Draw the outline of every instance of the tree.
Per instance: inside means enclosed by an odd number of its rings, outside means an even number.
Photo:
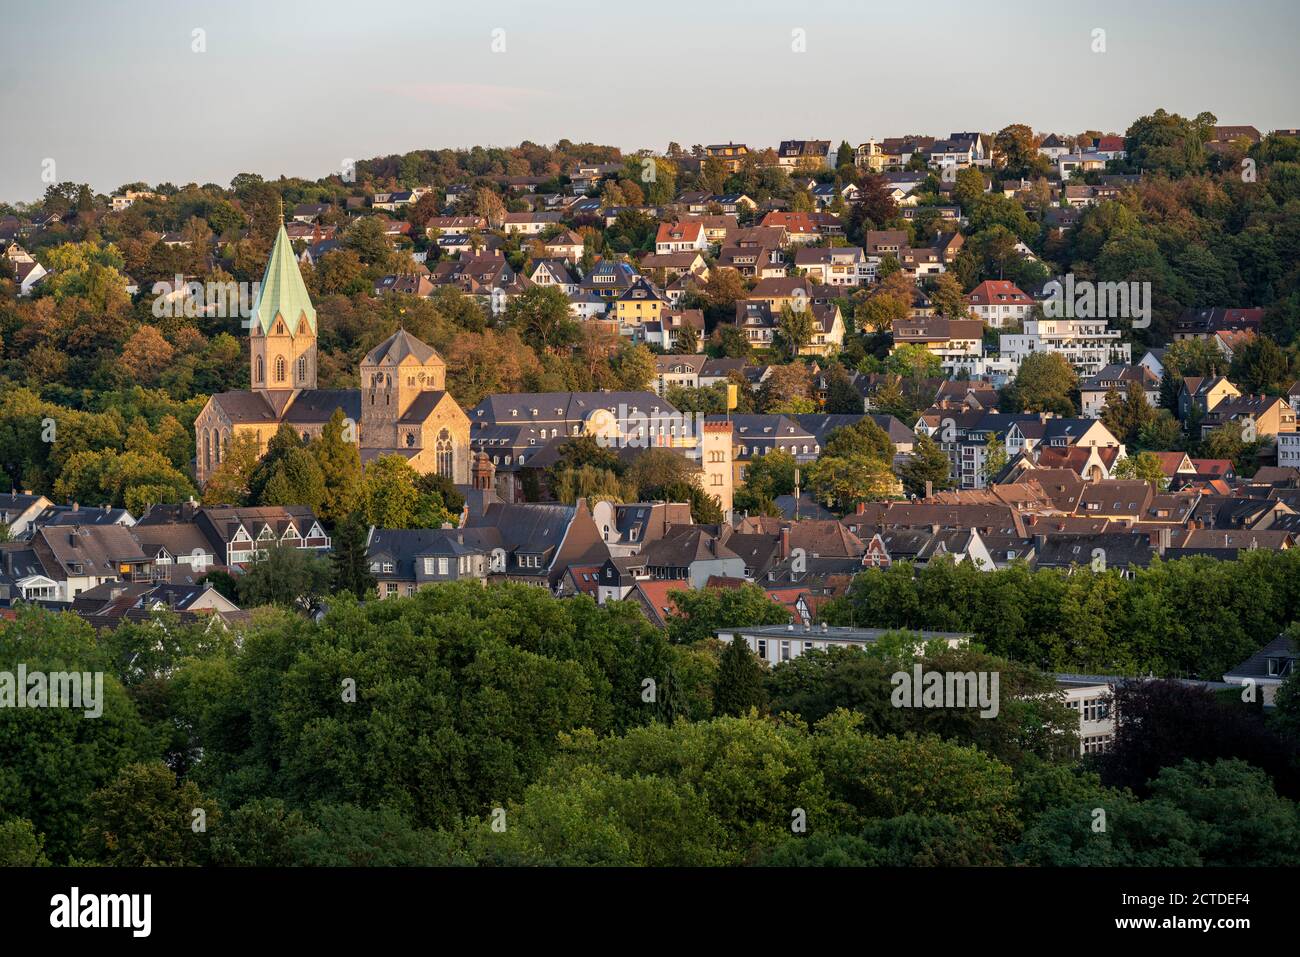
[[[938,276],[929,294],[937,315],[953,319],[966,319],[970,317],[970,310],[960,283],[952,272],[945,272]]]
[[[825,446],[822,451],[825,455],[844,457],[859,455],[878,459],[887,463],[892,462],[895,452],[895,447],[890,440],[887,433],[870,418],[864,416],[856,422],[833,430],[828,434]]]
[[[912,281],[904,274],[896,270],[890,275],[882,275],[880,284],[866,299],[855,307],[854,316],[855,325],[860,330],[869,329],[878,333],[888,332],[892,327],[893,323],[907,318],[911,311],[915,287]]]
[[[921,344],[903,344],[895,347],[886,361],[886,369],[902,376],[918,379],[939,377],[942,373],[942,361],[939,356]]]
[[[827,398],[825,404],[825,412],[832,414],[862,414],[864,407],[863,398],[857,390],[844,366],[838,362],[833,362],[827,367],[825,374]]]
[[[692,323],[686,322],[678,333],[674,345],[674,352],[678,354],[693,355],[700,351],[700,333]]]
[[[576,340],[578,333],[578,325],[570,316],[568,298],[557,287],[534,285],[521,294],[512,298],[505,310],[505,318],[508,324],[517,331],[524,340],[538,345],[543,349],[568,344]]]
[[[750,649],[747,641],[737,634],[723,652],[714,686],[714,714],[721,716],[742,716],[754,708],[762,709],[765,699],[763,688],[763,667]]]
[[[657,368],[654,356],[643,343],[624,347],[611,361],[621,388],[627,391],[642,391],[648,388],[655,378]]]
[[[341,408],[336,409],[318,437],[308,447],[320,468],[323,490],[318,513],[321,518],[330,523],[340,522],[358,507],[362,478],[359,452],[355,434],[356,424],[347,422]]]
[[[87,803],[88,819],[85,828],[84,849],[91,859],[112,867],[191,866],[207,863],[208,828],[219,825],[221,813],[215,801],[205,797],[192,781],[178,782],[172,771],[161,761],[126,766],[112,782],[90,795]]]
[[[290,608],[306,610],[314,607],[330,590],[332,571],[329,561],[310,550],[276,544],[259,552],[257,558],[247,566],[243,575],[238,578],[237,585],[241,605],[248,607],[275,604]]]
[[[103,683],[96,709],[101,713],[92,719],[85,708],[26,708],[0,707],[0,767],[5,786],[0,790],[0,822],[22,817],[31,823],[33,832],[44,836],[46,854],[57,863],[63,863],[79,849],[89,795],[112,780],[125,765],[151,758],[158,742],[141,718],[136,706],[119,681],[91,626],[74,615],[56,614],[20,604],[15,617],[0,629],[0,670],[14,675],[21,661],[29,673],[72,672],[102,673]]]
[[[951,465],[948,455],[928,436],[918,432],[911,456],[899,466],[898,474],[908,495],[920,497],[926,494],[928,485],[930,490],[941,490],[953,487],[953,483],[950,477]]]
[[[815,329],[815,320],[811,308],[804,304],[796,309],[788,303],[782,306],[777,323],[775,344],[779,351],[787,353],[792,361],[797,360],[801,350],[811,342]]]
[[[1117,463],[1114,472],[1114,478],[1145,481],[1156,491],[1162,490],[1168,483],[1159,457],[1147,450],[1134,455],[1125,457]]]
[[[1107,393],[1101,416],[1102,422],[1119,440],[1127,445],[1131,445],[1137,442],[1143,428],[1155,419],[1155,411],[1147,399],[1146,393],[1141,383],[1134,381],[1130,381],[1123,395],[1113,388]]]
[[[1103,782],[1110,786],[1128,788],[1145,795],[1162,768],[1174,767],[1186,759],[1202,762],[1232,757],[1246,760],[1273,776],[1281,790],[1294,795],[1300,784],[1300,775],[1292,764],[1296,743],[1282,741],[1271,732],[1260,712],[1243,706],[1239,700],[1225,705],[1204,688],[1162,679],[1116,686],[1111,709],[1124,716],[1117,724],[1112,748],[1104,754],[1100,766]]]
[[[1011,124],[994,135],[993,142],[994,149],[1002,156],[1004,170],[1007,178],[1023,178],[1039,170],[1039,156],[1036,139],[1031,128],[1023,124]]]
[[[691,644],[713,640],[717,629],[732,627],[750,627],[760,625],[788,624],[791,614],[757,585],[747,582],[737,588],[706,587],[700,590],[684,587],[682,591],[673,592],[675,610],[667,618],[668,639],[675,644]]]
[[[36,832],[29,820],[15,817],[0,821],[0,867],[43,867],[51,865],[43,852],[44,844],[44,837]]]
[[[374,527],[386,529],[421,528],[436,528],[453,522],[454,518],[447,509],[440,495],[420,490],[420,476],[402,455],[380,455],[367,466],[361,485],[360,508],[365,522]]]
[[[1054,352],[1037,352],[1029,355],[1022,362],[1009,392],[1014,403],[1021,410],[1029,412],[1050,412],[1064,416],[1074,416],[1076,409],[1072,396],[1077,389],[1077,374],[1063,356]]]
[[[854,454],[846,457],[824,455],[807,469],[807,485],[816,500],[841,513],[851,510],[859,502],[883,499],[896,493],[897,480],[890,470],[889,463],[880,459],[860,454]]]
[[[1283,394],[1294,376],[1290,375],[1287,357],[1273,340],[1264,336],[1258,336],[1243,345],[1235,352],[1228,375],[1248,394]]]
[[[759,389],[758,405],[766,413],[778,413],[793,414],[814,412],[816,408],[812,395],[812,378],[808,367],[802,363],[774,366]]]
[[[210,475],[203,489],[203,504],[208,506],[225,505],[239,506],[248,504],[250,496],[250,480],[259,460],[257,434],[250,432],[237,432],[225,449],[221,460]]]
[[[991,431],[985,445],[982,473],[985,483],[991,483],[1002,471],[1007,465],[1009,458],[1005,442]]]
[[[249,500],[260,505],[305,505],[315,510],[319,508],[325,493],[324,478],[319,464],[305,446],[303,440],[291,424],[283,422],[267,445],[267,452],[249,476]]]
[[[347,591],[362,599],[376,586],[366,549],[369,527],[359,512],[354,512],[337,524],[332,537],[332,549],[330,557],[332,568],[332,586],[335,591]]]
[[[730,323],[721,323],[716,327],[711,339],[711,345],[720,357],[729,358],[739,358],[747,360],[752,356],[752,346],[741,329]]]

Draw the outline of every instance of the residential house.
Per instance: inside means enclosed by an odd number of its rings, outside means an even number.
[[[387,529],[371,528],[367,540],[367,558],[381,598],[412,594],[420,588],[436,583],[463,580],[487,582],[490,553],[480,544],[467,544],[465,531],[460,529]]]

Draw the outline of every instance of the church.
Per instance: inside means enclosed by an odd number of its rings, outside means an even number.
[[[288,423],[305,438],[318,436],[337,408],[350,420],[363,465],[382,455],[400,454],[420,473],[436,472],[463,486],[470,482],[469,418],[445,388],[446,364],[433,348],[401,329],[371,350],[360,363],[360,390],[323,390],[317,388],[317,318],[285,229],[281,224],[249,321],[251,390],[213,394],[195,421],[196,477],[202,487],[222,461],[235,435],[255,434],[260,454],[283,423]]]

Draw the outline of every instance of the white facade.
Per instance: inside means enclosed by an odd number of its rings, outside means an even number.
[[[1300,468],[1300,433],[1278,433],[1277,437],[1278,466],[1285,468]]]
[[[1030,355],[1041,352],[1054,352],[1062,355],[1081,377],[1095,377],[1107,364],[1131,365],[1131,345],[1121,341],[1121,330],[1109,328],[1107,320],[1067,318],[1055,319],[1025,320],[1023,333],[1003,334],[1000,338],[1001,359],[1016,369]]]

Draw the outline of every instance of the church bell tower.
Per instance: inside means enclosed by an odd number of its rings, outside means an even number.
[[[282,411],[297,391],[317,388],[317,318],[285,229],[281,223],[250,317],[250,378],[252,389],[264,395],[278,411]]]

